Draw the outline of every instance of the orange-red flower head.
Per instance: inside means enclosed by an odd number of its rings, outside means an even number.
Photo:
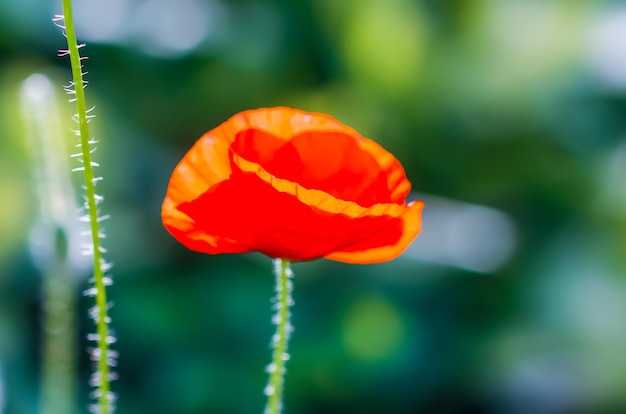
[[[350,263],[373,263],[391,260],[400,254],[420,232],[422,202],[404,203],[411,186],[400,163],[379,145],[327,115],[283,107],[243,111],[202,136],[178,164],[171,176],[162,208],[162,218],[165,227],[175,238],[190,249],[211,254],[259,251],[271,257],[295,261],[325,258]]]

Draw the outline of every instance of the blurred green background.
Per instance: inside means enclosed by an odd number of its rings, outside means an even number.
[[[104,200],[107,259],[114,263],[111,314],[118,342],[120,379],[114,382],[121,414],[261,413],[270,351],[271,261],[259,255],[209,256],[188,251],[167,234],[160,222],[160,206],[172,168],[198,137],[239,110],[280,104],[328,113],[382,144],[401,160],[414,187],[412,198],[426,199],[423,233],[401,258],[381,265],[355,266],[323,260],[295,265],[294,333],[290,347],[285,402],[288,413],[472,413],[505,414],[626,413],[626,23],[626,2],[615,0],[75,0],[75,16],[79,39],[86,42],[87,100],[96,107],[93,133],[101,141],[95,156],[104,179],[98,186]],[[35,230],[47,202],[38,200],[36,162],[26,138],[32,120],[21,102],[25,80],[35,72],[49,76],[57,94],[43,116],[59,118],[62,140],[72,147],[76,139],[70,134],[72,107],[61,92],[70,77],[68,60],[55,56],[65,40],[50,18],[61,11],[60,1],[26,0],[0,3],[0,357],[0,413],[35,414],[38,403],[41,342],[41,273],[38,262],[46,243]],[[79,410],[86,412],[89,370],[85,337],[94,328],[85,315],[92,299],[79,297]],[[78,281],[77,295],[89,286],[84,277]],[[68,167],[54,172],[67,181]],[[79,195],[79,175],[71,175]]]

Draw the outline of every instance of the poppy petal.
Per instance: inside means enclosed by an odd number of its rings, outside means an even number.
[[[267,132],[278,138],[288,141],[294,136],[308,131],[344,133],[350,135],[360,136],[354,129],[342,124],[332,117],[326,114],[305,112],[301,110],[287,107],[275,107],[273,108],[263,108],[243,111],[235,115],[217,128],[223,128],[223,132],[231,137],[235,137],[238,133],[249,129],[253,129]]]
[[[421,231],[422,224],[421,215],[424,206],[424,202],[415,202],[409,205],[409,209],[400,217],[400,221],[395,220],[393,224],[386,227],[379,233],[371,237],[342,250],[334,252],[324,257],[328,259],[343,262],[357,264],[365,264],[378,263],[388,261],[402,254],[414,239]],[[401,236],[394,244],[384,245],[381,246],[379,240],[385,237],[385,234],[391,234],[394,232],[400,232]]]
[[[358,136],[335,132],[307,132],[294,136],[289,142],[263,131],[250,129],[237,134],[232,146],[233,151],[245,159],[259,164],[274,176],[297,182],[305,188],[322,190],[340,199],[354,201],[364,206],[369,206],[383,202],[403,203],[410,186],[400,163],[390,154],[372,141]]]
[[[252,250],[233,240],[229,240],[219,236],[211,232],[207,232],[197,226],[196,221],[182,211],[173,203],[172,199],[166,199],[162,209],[163,224],[166,228],[175,239],[192,250],[211,254],[234,253],[246,253]]]
[[[308,260],[321,257],[353,263],[371,263],[389,260],[399,255],[420,231],[422,203],[405,204],[404,200],[410,188],[402,166],[393,156],[373,141],[362,137],[355,131],[326,115],[281,107],[246,111],[238,114],[201,137],[180,162],[172,174],[162,209],[163,224],[175,238],[191,249],[212,254],[260,251],[270,256],[294,260]]]
[[[287,244],[299,246],[301,250],[307,250],[317,257],[325,250],[328,259],[353,263],[372,263],[390,260],[401,254],[421,229],[421,211],[424,203],[416,202],[408,206],[386,203],[382,203],[366,208],[355,203],[337,199],[322,191],[306,189],[296,183],[274,177],[257,164],[252,163],[233,155],[233,170],[246,174],[252,174],[267,186],[271,186],[274,191],[262,196],[265,205],[269,205],[271,209],[260,214],[273,231],[272,237],[279,239],[275,244]],[[300,250],[287,254],[275,252],[273,257],[284,257],[293,260],[308,260]],[[278,194],[284,199],[280,201],[270,199],[271,194]],[[301,233],[306,240],[297,241],[291,237]],[[279,210],[290,203],[284,212]],[[286,230],[286,234],[281,234],[282,227]],[[306,241],[315,244],[310,246],[306,245]]]

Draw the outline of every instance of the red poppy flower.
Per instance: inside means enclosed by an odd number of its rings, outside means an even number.
[[[328,115],[307,112],[284,107],[243,111],[237,114],[200,138],[176,167],[170,179],[162,209],[162,218],[165,227],[175,238],[190,249],[211,254],[259,251],[271,257],[296,261],[324,258],[351,263],[372,263],[390,260],[401,254],[420,231],[422,202],[404,203],[411,186],[400,163],[386,150]]]

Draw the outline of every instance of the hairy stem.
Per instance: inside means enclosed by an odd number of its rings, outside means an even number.
[[[289,358],[289,354],[287,353],[288,341],[293,328],[290,322],[290,308],[293,304],[292,293],[293,288],[291,278],[293,274],[289,266],[290,264],[288,260],[280,259],[275,259],[274,262],[276,277],[276,292],[275,313],[271,321],[278,326],[272,339],[273,355],[272,362],[267,369],[270,375],[268,384],[265,390],[267,397],[267,402],[265,414],[279,414],[282,410],[282,398],[284,385],[285,367],[285,363]]]
[[[84,90],[84,84],[81,60],[73,20],[71,0],[62,0],[68,49],[71,65],[79,129],[80,145],[84,170],[84,182],[86,194],[86,204],[90,226],[93,260],[95,299],[96,305],[92,314],[97,326],[97,350],[91,355],[97,362],[97,369],[91,384],[97,387],[96,394],[98,401],[96,410],[102,414],[108,414],[113,411],[112,396],[110,392],[110,375],[108,363],[109,355],[109,335],[107,309],[107,302],[105,286],[104,263],[100,238],[97,196],[95,186],[96,182],[91,155],[89,128],[88,123],[89,119]]]

